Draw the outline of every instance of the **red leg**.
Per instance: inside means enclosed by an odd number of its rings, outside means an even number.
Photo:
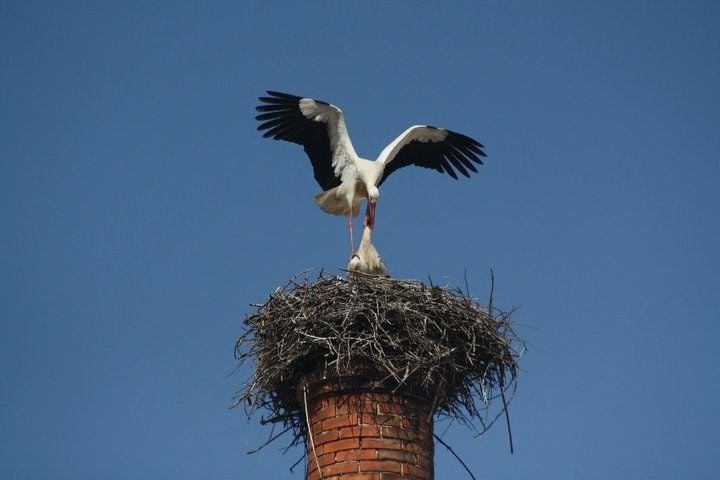
[[[350,238],[350,243],[351,249],[350,253],[350,257],[351,259],[355,251],[354,250],[353,228],[352,213],[352,208],[351,210],[348,217],[348,223]]]

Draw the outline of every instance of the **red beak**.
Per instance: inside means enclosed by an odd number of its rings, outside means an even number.
[[[368,204],[366,212],[368,226],[372,229],[374,229],[375,221],[375,214],[376,202],[368,202]]]

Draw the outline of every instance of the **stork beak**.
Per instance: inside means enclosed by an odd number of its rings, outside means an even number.
[[[374,229],[375,223],[375,214],[376,202],[368,202],[367,214],[368,220],[368,226],[372,229]]]

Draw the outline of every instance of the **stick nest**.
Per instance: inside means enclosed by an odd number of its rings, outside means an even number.
[[[245,331],[236,343],[235,354],[241,366],[250,360],[254,361],[254,372],[237,394],[234,406],[245,403],[248,416],[258,409],[263,412],[262,424],[280,424],[293,433],[293,445],[301,441],[304,430],[303,396],[298,394],[298,385],[303,385],[307,374],[320,369],[342,378],[350,372],[371,372],[379,387],[422,395],[430,402],[436,415],[445,416],[482,433],[505,411],[515,389],[519,355],[524,346],[511,327],[509,314],[492,306],[492,290],[488,306],[482,306],[461,290],[375,276],[352,274],[346,279],[320,272],[315,281],[294,279],[270,295],[266,303],[253,305],[258,311],[245,318]],[[500,397],[502,401],[500,411],[490,414],[492,400]]]

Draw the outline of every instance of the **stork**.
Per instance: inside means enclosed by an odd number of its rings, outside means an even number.
[[[477,170],[473,163],[483,164],[481,158],[486,156],[483,145],[468,136],[449,130],[426,125],[412,125],[385,147],[375,161],[360,158],[356,153],[349,136],[342,112],[338,107],[322,101],[269,90],[267,96],[259,97],[261,104],[255,108],[260,113],[255,118],[262,123],[257,127],[258,131],[264,131],[263,137],[287,141],[302,145],[312,164],[315,179],[323,191],[315,196],[315,202],[325,212],[336,215],[347,215],[352,257],[354,250],[352,218],[358,214],[361,201],[367,199],[366,215],[369,228],[374,229],[376,203],[380,194],[378,187],[396,170],[411,165],[433,169],[441,173],[446,173],[457,180],[456,170],[466,177]]]
[[[369,225],[369,218],[366,216],[363,222],[363,234],[357,252],[352,255],[346,270],[376,275],[389,276],[388,272],[388,268],[371,242],[371,234],[372,230]]]

